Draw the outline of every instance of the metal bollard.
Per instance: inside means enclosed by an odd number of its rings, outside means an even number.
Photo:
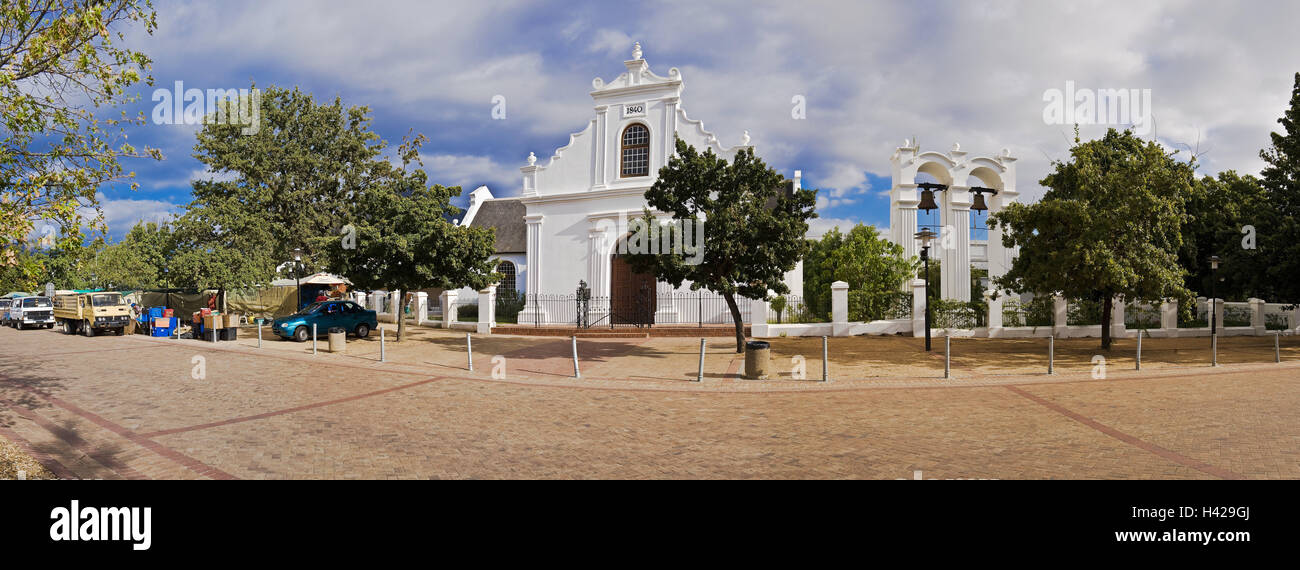
[[[572,344],[572,348],[574,371],[574,378],[581,378],[579,367],[577,350],[576,341],[576,336],[571,336]]]
[[[1218,367],[1219,365],[1217,361],[1217,334],[1212,334],[1212,367]]]
[[[386,344],[385,329],[381,328],[381,335],[380,358],[380,362],[386,362],[386,355],[385,348]]]
[[[1054,375],[1054,336],[1049,336],[1049,350],[1048,375]]]
[[[312,328],[312,354],[315,355],[317,354],[317,324],[313,323]]]
[[[830,382],[828,371],[828,341],[826,336],[822,336],[822,341],[822,382]]]
[[[703,382],[703,377],[704,361],[706,346],[706,340],[703,338],[700,339],[700,348],[698,369],[697,376],[697,382]]]
[[[468,371],[473,372],[472,347],[471,333],[466,333],[468,367]]]
[[[258,348],[262,348],[262,328],[263,324],[260,320],[258,323]]]
[[[1280,354],[1280,339],[1281,333],[1275,333],[1275,363],[1281,363]]]
[[[1139,330],[1137,341],[1136,362],[1135,369],[1140,371],[1141,369],[1142,340],[1143,335],[1143,331]]]
[[[944,378],[949,380],[950,376],[950,368],[951,336],[945,336],[945,367]]]

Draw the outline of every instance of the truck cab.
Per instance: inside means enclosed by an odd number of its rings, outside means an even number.
[[[94,336],[99,333],[110,332],[121,335],[131,318],[130,309],[120,292],[92,292],[57,296],[54,300],[53,317],[62,327],[65,334],[75,334],[80,333],[86,336]]]
[[[14,298],[8,311],[7,324],[19,330],[27,328],[52,328],[55,322],[52,312],[52,301],[48,297],[40,296]]]

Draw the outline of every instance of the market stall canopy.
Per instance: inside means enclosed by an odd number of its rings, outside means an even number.
[[[15,298],[31,296],[27,293],[21,292],[11,292],[0,297],[1,298]]]
[[[303,277],[300,281],[302,285],[353,285],[350,281],[345,278],[328,273],[321,272],[309,276]],[[294,286],[299,282],[293,279],[279,279],[271,282],[272,286]]]

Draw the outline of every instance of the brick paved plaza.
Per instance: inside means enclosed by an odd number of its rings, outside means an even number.
[[[1133,340],[1120,341],[1108,355],[1106,380],[1092,379],[1096,339],[1057,341],[1057,375],[1047,376],[1045,341],[953,340],[953,378],[943,379],[942,339],[936,339],[937,355],[924,356],[917,338],[831,338],[831,384],[821,383],[821,339],[773,339],[775,377],[764,382],[739,379],[744,364],[726,339],[709,339],[704,383],[696,383],[698,338],[578,340],[583,378],[573,379],[569,339],[474,335],[474,373],[466,369],[465,334],[415,327],[404,343],[386,343],[387,362],[378,362],[379,340],[349,341],[347,354],[311,354],[311,345],[266,339],[258,349],[255,328],[244,328],[239,341],[223,343],[134,337],[79,337],[49,331],[0,331],[0,434],[62,478],[909,478],[1140,478],[1300,478],[1300,338],[1282,337],[1282,364],[1274,364],[1272,338],[1221,338],[1219,368],[1210,368],[1207,339],[1146,340],[1141,373],[1133,371]],[[808,379],[793,377],[790,364],[795,355],[804,356]],[[504,357],[504,378],[492,378],[496,356]],[[206,375],[193,379],[198,359]]]

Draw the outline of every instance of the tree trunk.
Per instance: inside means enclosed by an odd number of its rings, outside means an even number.
[[[743,320],[733,293],[724,293],[723,296],[732,315],[735,326],[735,330],[737,345],[737,353],[744,353],[745,349],[745,337],[743,329]]]
[[[1102,350],[1110,350],[1111,346],[1111,328],[1110,324],[1113,307],[1113,295],[1106,294],[1102,302]]]
[[[406,307],[405,298],[405,293],[403,296],[403,302],[399,302],[399,306],[395,307],[395,311],[397,323],[397,338],[395,342],[401,342],[404,335],[406,324],[406,320],[404,312]]]

